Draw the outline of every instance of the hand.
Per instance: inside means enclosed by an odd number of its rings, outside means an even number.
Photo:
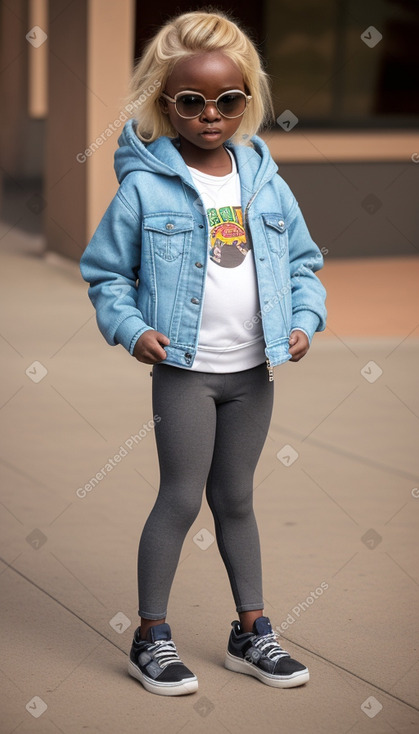
[[[133,355],[138,361],[148,364],[154,364],[162,361],[168,357],[162,345],[166,346],[170,344],[169,338],[160,332],[151,329],[144,332],[137,341],[134,348]]]
[[[308,338],[305,333],[299,330],[296,330],[291,333],[289,340],[289,351],[292,356],[290,362],[296,362],[300,360],[307,352],[309,348],[309,342]]]

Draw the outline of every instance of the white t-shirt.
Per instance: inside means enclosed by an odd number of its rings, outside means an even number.
[[[220,373],[240,371],[254,367],[265,361],[265,347],[261,319],[251,320],[260,310],[254,260],[250,242],[246,241],[241,204],[240,180],[234,156],[226,147],[232,161],[232,171],[224,176],[213,176],[187,166],[204,203],[209,227],[208,258],[202,318],[198,341],[198,347],[192,370]],[[250,320],[253,328],[246,328]]]

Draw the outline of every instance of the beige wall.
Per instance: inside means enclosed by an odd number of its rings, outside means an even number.
[[[47,202],[45,223],[47,248],[73,258],[79,258],[117,188],[117,184],[113,168],[113,155],[117,145],[117,130],[99,146],[95,142],[120,115],[120,102],[124,95],[132,66],[134,27],[134,0],[74,0],[70,4],[65,0],[49,0],[49,16],[48,116],[46,135],[46,175],[44,196]]]
[[[132,71],[135,17],[133,0],[120,0],[116,3],[112,0],[90,0],[88,12],[89,43],[88,54],[88,100],[87,137],[88,145],[105,132],[110,122],[120,124],[87,161],[87,187],[89,202],[87,221],[87,231],[91,235],[98,224],[106,206],[117,189],[117,181],[113,168],[113,160],[118,138],[124,123],[119,118],[123,105],[122,99],[127,92],[127,82]]]
[[[37,47],[27,43],[28,59],[28,111],[31,118],[36,118],[43,119],[47,116],[48,90],[48,45],[46,42]],[[29,0],[28,5],[28,31],[38,26],[47,33],[48,23],[48,0]]]

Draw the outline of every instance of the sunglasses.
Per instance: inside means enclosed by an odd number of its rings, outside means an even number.
[[[202,94],[188,90],[176,93],[174,99],[162,91],[161,95],[170,102],[175,104],[175,110],[180,117],[187,119],[192,119],[200,116],[205,109],[208,102],[214,102],[219,113],[224,117],[232,119],[243,115],[247,107],[248,102],[252,99],[251,95],[246,95],[243,91],[234,89],[223,93],[215,99],[207,100]]]

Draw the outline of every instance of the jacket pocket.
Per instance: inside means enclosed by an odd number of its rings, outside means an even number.
[[[145,235],[148,239],[152,252],[167,262],[171,262],[176,260],[183,254],[188,238],[190,239],[193,228],[193,219],[192,215],[182,214],[174,214],[170,212],[161,212],[145,215],[143,219]]]
[[[286,224],[280,213],[265,213],[261,215],[263,219],[265,227],[265,231],[269,247],[271,252],[275,253],[278,257],[282,257],[286,252],[288,245],[288,233]]]

